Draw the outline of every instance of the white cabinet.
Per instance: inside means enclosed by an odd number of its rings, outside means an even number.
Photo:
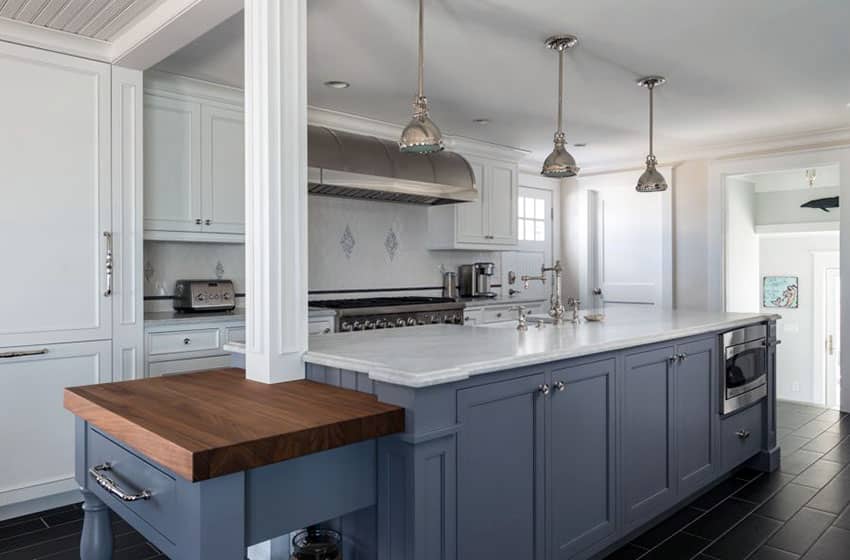
[[[239,106],[210,101],[203,97],[154,89],[145,92],[144,113],[144,152],[145,185],[144,194],[145,238],[156,240],[243,242],[245,226],[244,147],[244,111]]]
[[[0,93],[0,119],[4,133],[0,135],[0,164],[3,199],[0,205],[0,252],[3,272],[0,281],[0,348],[18,345],[104,339],[111,338],[111,298],[105,295],[107,286],[106,265],[107,240],[103,233],[111,230],[110,66],[104,64],[0,42],[0,75],[4,76]]]
[[[479,194],[478,201],[429,208],[429,232],[428,245],[429,249],[473,249],[496,250],[513,248],[517,243],[517,182],[518,172],[516,163],[498,160],[473,157],[467,157],[475,175]]]
[[[145,365],[146,373],[149,377],[231,366],[231,355],[221,347],[228,342],[244,341],[244,323],[240,321],[217,322],[199,324],[154,326],[145,329]]]
[[[8,348],[0,349],[0,424],[4,427],[0,432],[0,449],[4,450],[0,470],[0,507],[74,490],[79,486],[74,479],[74,444],[75,424],[73,415],[63,408],[63,391],[65,387],[94,384],[111,381],[111,341],[97,341]],[[28,355],[9,357],[12,351]]]

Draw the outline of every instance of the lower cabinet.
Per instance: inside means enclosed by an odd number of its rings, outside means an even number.
[[[543,372],[511,380],[460,390],[457,395],[457,418],[462,428],[458,434],[457,451],[457,559],[490,558],[507,558],[543,560],[544,478],[544,407],[546,395],[540,390],[546,380]]]
[[[548,557],[558,560],[571,558],[577,553],[614,535],[616,531],[615,449],[615,382],[616,360],[612,358],[558,369],[552,372],[552,389],[548,414],[547,459],[548,515],[552,549]]]

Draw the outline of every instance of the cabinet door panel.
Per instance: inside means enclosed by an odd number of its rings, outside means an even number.
[[[470,160],[469,162],[474,173],[476,182],[479,192],[478,200],[471,202],[459,204],[455,207],[457,241],[467,243],[488,243],[485,218],[485,203],[487,187],[485,183],[487,179],[484,165],[478,162]]]
[[[111,342],[97,341],[17,348],[22,351],[46,351],[38,355],[0,360],[0,422],[5,428],[0,431],[0,449],[7,450],[0,465],[0,507],[7,505],[76,489],[78,485],[74,480],[74,444],[75,424],[73,415],[63,408],[63,388],[70,386],[86,385],[111,381]]]
[[[489,243],[504,245],[512,245],[517,243],[517,178],[515,166],[495,164],[488,168],[489,176],[486,194],[486,201],[487,219],[489,226]]]
[[[660,513],[674,503],[676,477],[672,470],[671,454],[674,450],[673,433],[671,428],[673,396],[672,371],[669,359],[674,353],[674,347],[663,347],[658,349],[626,354],[622,388],[621,444],[622,486],[625,522],[624,530],[628,530]]]
[[[675,404],[676,416],[675,422],[677,451],[678,492],[680,497],[690,494],[710,481],[714,475],[718,464],[717,457],[717,432],[719,415],[717,413],[717,382],[718,370],[716,352],[716,340],[712,338],[679,345],[676,352],[687,356],[677,363],[675,372],[676,400]]]
[[[201,226],[196,222],[202,218],[201,207],[200,147],[201,131],[201,111],[199,103],[145,93],[144,106],[144,212],[145,229],[171,231],[200,231]]]
[[[458,435],[457,490],[458,558],[509,558],[542,559],[543,492],[543,438],[544,398],[536,388],[545,381],[542,373],[517,379],[458,391],[458,421],[462,427]]]
[[[0,42],[0,70],[4,80],[0,92],[0,119],[5,133],[0,135],[0,163],[3,198],[0,208],[0,251],[3,273],[0,280],[0,347],[25,344],[103,339],[111,337],[111,299],[105,296],[105,239],[102,232],[111,230],[110,127],[110,65]]]
[[[615,510],[615,440],[614,435],[615,421],[614,380],[616,363],[614,358],[552,371],[553,384],[561,381],[566,385],[563,391],[555,390],[551,395],[548,445],[549,471],[547,475],[550,501],[549,511],[553,547],[552,558],[566,559],[612,535],[616,529]]]
[[[204,219],[204,231],[220,233],[244,233],[245,219],[244,114],[239,111],[204,105],[202,112],[203,116],[202,135],[202,160],[203,164],[202,183],[202,215]]]

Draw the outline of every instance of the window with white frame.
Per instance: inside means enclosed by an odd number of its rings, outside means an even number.
[[[545,214],[545,200],[542,198],[537,198],[529,196],[520,196],[518,202],[518,239],[521,241],[546,241]]]

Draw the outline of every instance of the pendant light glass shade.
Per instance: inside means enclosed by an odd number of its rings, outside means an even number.
[[[639,192],[656,192],[665,191],[668,187],[666,180],[656,167],[657,161],[653,151],[654,117],[654,88],[665,83],[666,79],[660,76],[649,76],[638,81],[638,85],[645,87],[649,90],[649,154],[646,159],[646,169],[637,181],[636,190]]]
[[[413,104],[414,114],[412,119],[403,131],[399,143],[399,147],[402,152],[419,153],[430,153],[444,150],[441,131],[429,117],[428,101],[424,94],[424,0],[419,0],[419,48],[418,71],[418,94]]]
[[[544,162],[541,173],[543,176],[557,178],[572,177],[578,175],[579,169],[574,158],[566,149],[565,134],[563,130],[564,72],[565,51],[578,43],[578,39],[571,35],[561,35],[548,38],[545,44],[548,48],[558,51],[559,57],[558,109],[557,126],[557,131],[554,136],[554,149]]]

